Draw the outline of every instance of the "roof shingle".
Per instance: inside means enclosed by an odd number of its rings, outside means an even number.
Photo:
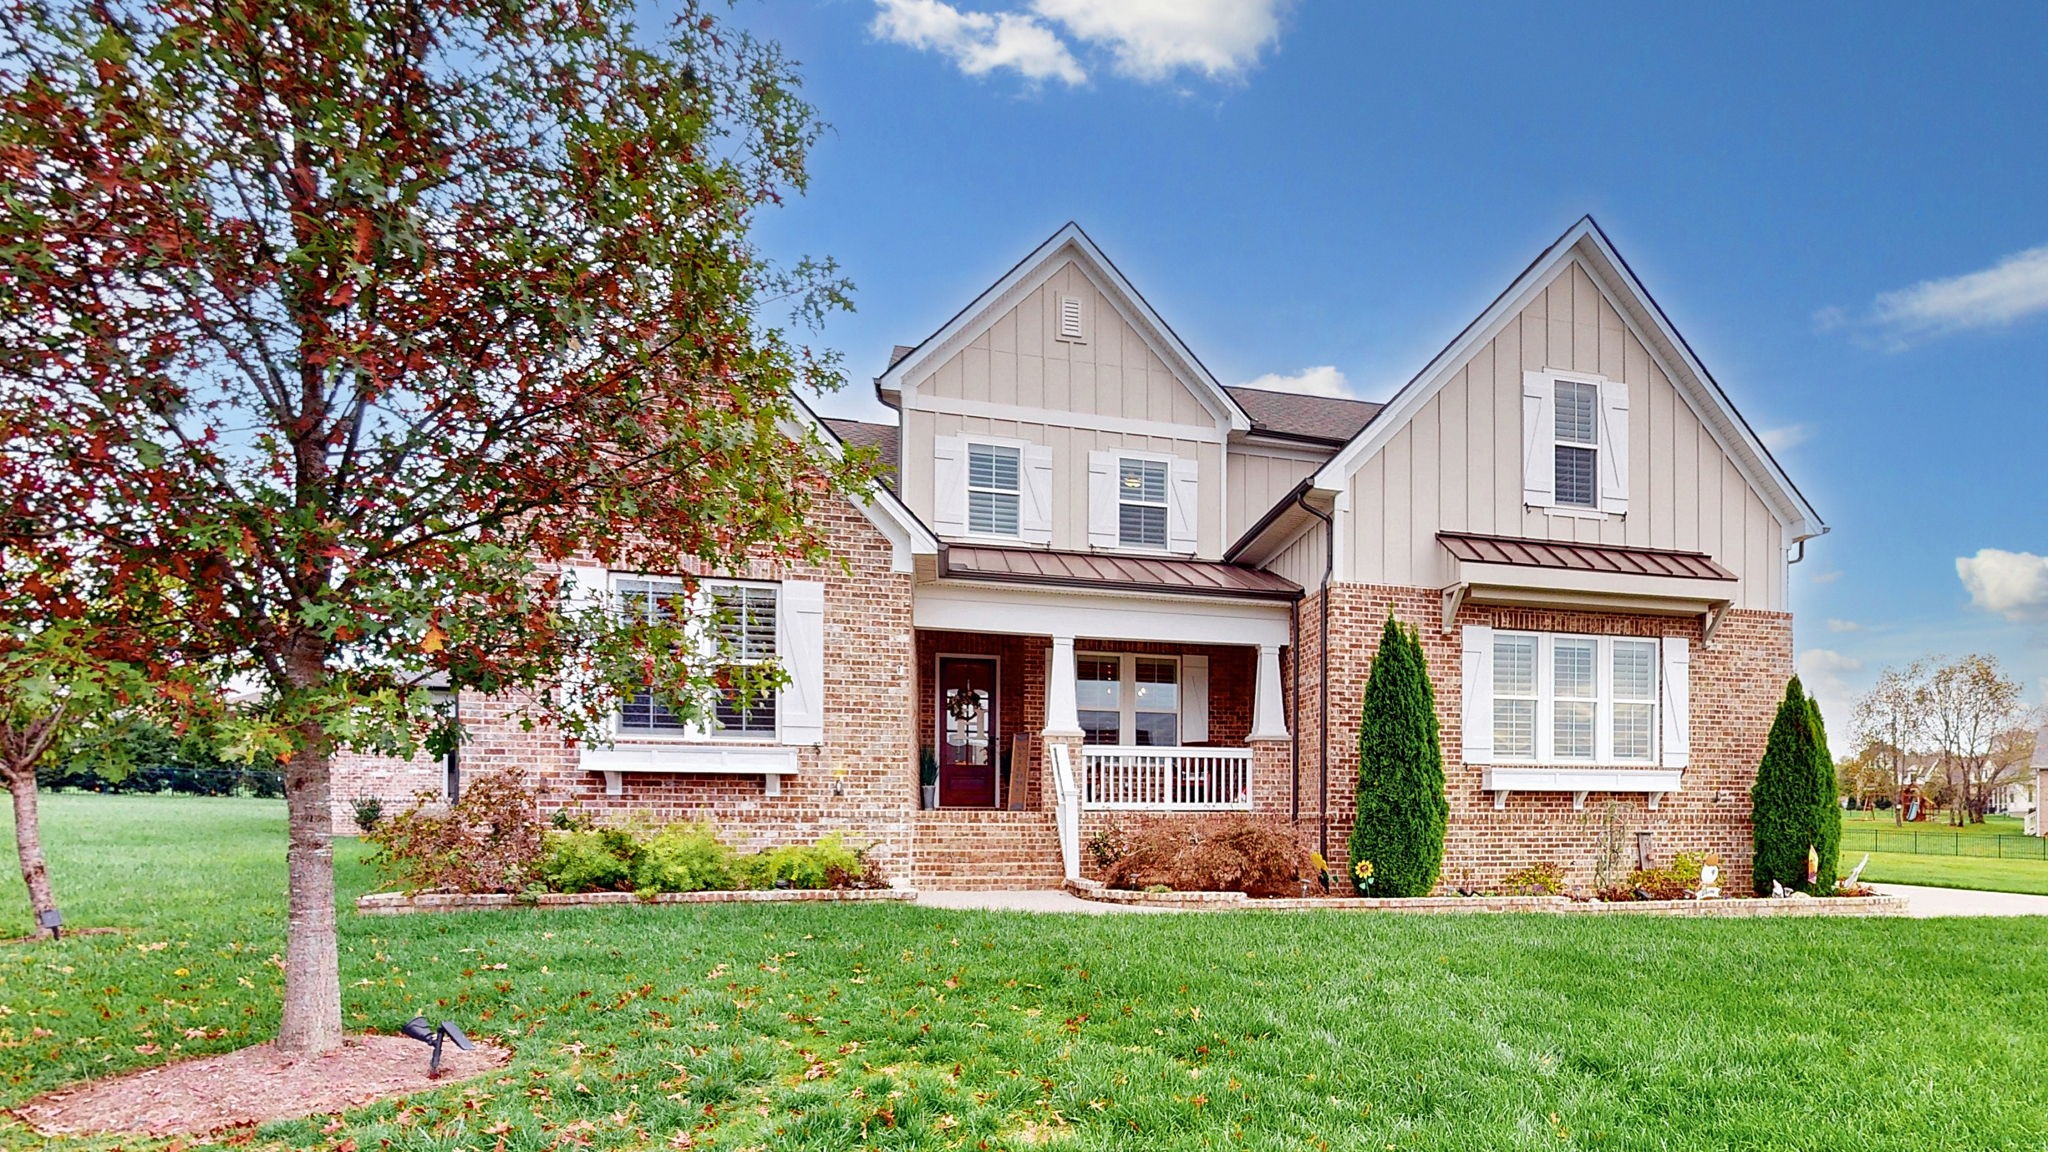
[[[880,457],[881,481],[892,492],[896,492],[896,474],[899,430],[897,426],[872,423],[842,418],[823,417],[822,421],[842,442],[851,447],[875,449]]]
[[[1356,435],[1385,406],[1378,403],[1342,398],[1315,396],[1242,387],[1228,387],[1227,390],[1253,421],[1255,431],[1278,436],[1341,444]]]

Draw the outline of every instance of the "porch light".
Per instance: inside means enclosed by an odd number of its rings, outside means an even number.
[[[433,1079],[438,1077],[442,1057],[444,1040],[452,1041],[459,1050],[473,1051],[474,1045],[453,1021],[444,1021],[436,1028],[425,1016],[415,1016],[400,1027],[401,1034],[432,1046],[428,1078]]]

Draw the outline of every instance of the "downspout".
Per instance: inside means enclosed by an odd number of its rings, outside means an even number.
[[[1329,781],[1329,695],[1328,680],[1330,663],[1328,649],[1330,607],[1329,602],[1330,585],[1334,570],[1334,518],[1317,510],[1306,502],[1306,490],[1296,495],[1296,504],[1323,523],[1325,531],[1325,566],[1319,590],[1319,737],[1318,741],[1319,779],[1318,850],[1325,860],[1329,859],[1328,813]]]
[[[1290,729],[1291,743],[1290,824],[1298,824],[1300,817],[1301,749],[1300,698],[1300,625],[1299,598],[1290,603],[1290,669],[1291,685],[1289,695],[1291,716]]]

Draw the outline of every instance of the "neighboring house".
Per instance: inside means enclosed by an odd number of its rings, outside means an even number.
[[[713,733],[676,732],[646,700],[624,710],[611,748],[582,748],[494,720],[504,706],[465,698],[473,733],[464,771],[517,763],[539,772],[550,803],[667,817],[705,814],[742,836],[783,841],[841,828],[875,843],[892,875],[920,886],[1057,885],[1083,837],[1117,815],[1250,810],[1293,819],[1308,842],[1339,860],[1352,817],[1357,719],[1378,636],[1389,612],[1420,631],[1435,683],[1451,805],[1444,884],[1484,886],[1531,862],[1554,861],[1584,883],[1603,849],[1631,861],[1690,849],[1721,853],[1728,884],[1746,883],[1750,850],[1748,790],[1793,659],[1787,568],[1826,529],[1589,217],[1574,225],[1385,405],[1225,387],[1076,225],[1063,228],[919,345],[896,348],[875,387],[900,424],[824,421],[839,441],[879,450],[893,471],[869,505],[832,511],[832,540],[846,567],[738,571],[715,592],[753,621],[750,652],[785,663],[791,686]],[[579,584],[644,602],[665,574],[577,572]],[[920,806],[919,749],[939,760],[936,809]]]
[[[2048,805],[2048,724],[2044,724],[2036,733],[2030,765],[2033,782],[2033,803],[2026,815],[2025,833],[2031,835],[2043,835],[2042,818],[2044,805]]]

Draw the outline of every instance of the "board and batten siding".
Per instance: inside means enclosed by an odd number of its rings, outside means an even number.
[[[928,523],[933,520],[933,443],[938,436],[981,435],[1018,439],[1053,449],[1053,549],[1088,551],[1088,469],[1091,450],[1123,450],[1161,453],[1198,462],[1197,557],[1216,560],[1229,543],[1222,513],[1226,469],[1220,419],[1177,376],[1080,268],[1069,260],[1015,304],[993,317],[959,350],[916,379],[903,395],[901,493],[911,509]],[[1057,340],[1059,297],[1074,296],[1083,301],[1084,341]]]
[[[1313,594],[1321,588],[1328,557],[1325,544],[1327,529],[1318,522],[1265,563],[1263,569],[1289,580],[1299,586],[1305,594]]]
[[[1304,479],[1313,474],[1327,457],[1313,458],[1306,452],[1268,452],[1255,445],[1232,444],[1229,454],[1225,511],[1226,534],[1229,542],[1235,542]]]
[[[1349,478],[1348,569],[1348,582],[1438,588],[1450,581],[1451,563],[1435,536],[1443,531],[1705,552],[1740,577],[1736,607],[1780,611],[1786,608],[1783,528],[1586,272],[1575,262],[1564,268],[1488,342],[1480,346],[1435,395]],[[1629,389],[1629,504],[1626,516],[1588,517],[1525,507],[1522,484],[1523,372],[1548,368],[1590,372],[1627,382]]]

